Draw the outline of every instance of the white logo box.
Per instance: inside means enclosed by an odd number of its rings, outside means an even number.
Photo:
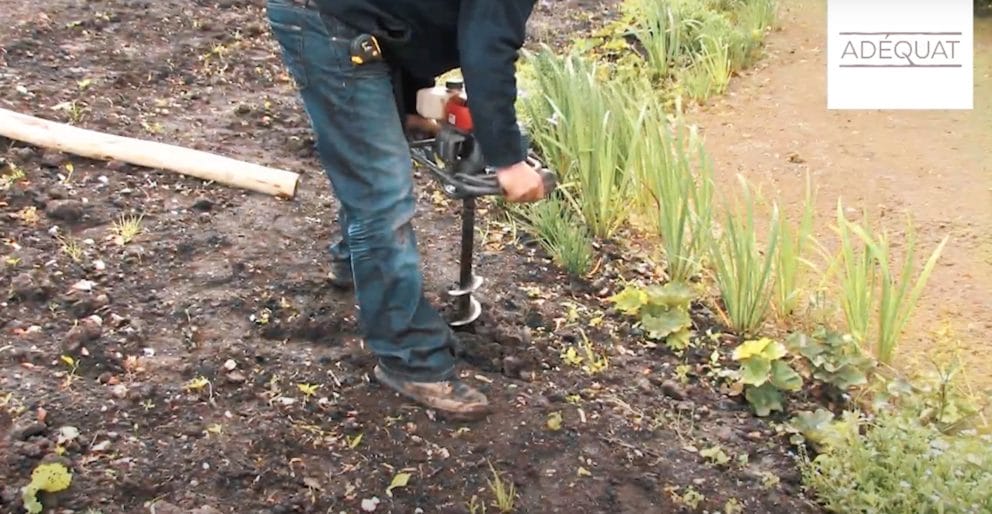
[[[974,13],[973,0],[828,0],[828,109],[973,109],[974,73],[973,51]]]

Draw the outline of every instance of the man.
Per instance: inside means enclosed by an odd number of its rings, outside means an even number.
[[[487,398],[454,375],[453,331],[424,297],[420,263],[411,221],[415,211],[410,154],[401,119],[426,124],[415,116],[415,91],[433,84],[435,77],[460,66],[474,123],[474,134],[487,164],[493,167],[506,197],[511,202],[534,202],[546,195],[540,174],[527,163],[514,108],[516,89],[514,63],[525,36],[525,26],[535,0],[268,0],[267,11],[271,29],[280,46],[284,63],[296,82],[315,135],[319,157],[341,206],[342,240],[331,249],[337,285],[354,286],[359,308],[359,324],[368,347],[379,358],[374,373],[379,381],[406,396],[453,418],[475,418],[490,412]],[[351,59],[352,41],[363,34],[374,35],[386,60],[354,64]]]

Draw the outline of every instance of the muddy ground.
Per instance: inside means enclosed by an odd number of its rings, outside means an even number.
[[[607,249],[594,281],[572,281],[552,267],[538,248],[494,223],[480,229],[478,271],[486,277],[484,318],[462,337],[466,377],[488,393],[499,413],[474,425],[446,422],[401,400],[371,379],[373,361],[355,332],[354,298],[327,285],[326,247],[337,232],[335,203],[313,153],[307,123],[264,23],[263,3],[257,1],[177,2],[57,0],[38,6],[3,0],[0,7],[0,107],[90,128],[184,145],[304,173],[297,199],[286,201],[117,162],[92,161],[4,140],[0,144],[6,174],[15,167],[26,175],[0,194],[0,292],[0,512],[20,512],[20,489],[40,462],[61,461],[75,473],[69,491],[41,497],[49,512],[266,512],[360,512],[363,502],[381,512],[468,512],[471,500],[491,504],[490,465],[517,488],[516,513],[721,511],[738,504],[747,512],[816,512],[803,496],[785,437],[720,390],[716,376],[734,342],[730,337],[707,338],[684,358],[646,345],[604,301],[621,278],[652,279],[650,270],[626,252]],[[429,294],[438,306],[456,275],[458,208],[418,174],[419,215],[416,221]],[[602,11],[596,3],[565,14],[560,3],[540,5],[532,33],[548,41],[589,25],[588,10]],[[610,358],[608,369],[594,376],[564,363],[559,354],[585,337]],[[113,223],[123,215],[142,215],[142,232],[125,245],[113,240]],[[696,328],[718,330],[699,306]],[[410,473],[407,486],[386,491],[398,473]],[[717,446],[728,458],[702,458],[698,451]],[[559,430],[548,428],[555,412],[563,419]],[[715,365],[709,358],[714,348],[724,355]]]

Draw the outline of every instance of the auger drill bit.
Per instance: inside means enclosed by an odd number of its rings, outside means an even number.
[[[473,294],[482,286],[484,279],[473,271],[476,197],[503,194],[495,173],[487,169],[472,136],[453,130],[443,129],[436,138],[417,141],[411,144],[413,160],[430,171],[442,185],[442,189],[448,196],[463,200],[459,281],[456,287],[450,290],[448,294],[456,299],[458,312],[455,318],[448,323],[452,326],[466,326],[475,321],[481,315],[482,307]],[[532,155],[527,158],[535,168],[541,172],[546,194],[550,194],[558,182],[553,172],[541,168],[539,161]]]

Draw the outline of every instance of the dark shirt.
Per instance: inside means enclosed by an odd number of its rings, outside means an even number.
[[[403,86],[401,95],[407,113],[414,113],[416,89],[433,86],[435,77],[455,68],[461,68],[474,126],[473,132],[488,165],[496,167],[508,166],[525,159],[527,149],[523,147],[515,109],[517,90],[514,65],[525,38],[525,27],[536,0],[315,0],[321,10],[356,28],[374,34],[379,40],[388,61],[401,72]]]

